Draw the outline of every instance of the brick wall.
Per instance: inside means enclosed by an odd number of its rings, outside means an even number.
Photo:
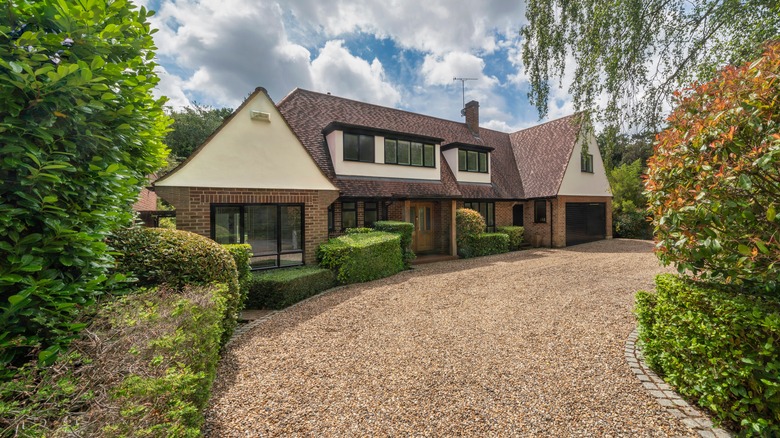
[[[176,208],[176,219],[177,229],[193,232],[211,238],[211,204],[242,204],[287,203],[303,204],[305,213],[304,230],[305,237],[304,246],[304,260],[306,264],[316,264],[316,249],[319,244],[327,240],[327,207],[339,196],[337,191],[265,189],[236,189],[180,187],[156,187],[156,193]]]
[[[550,222],[551,218],[550,203],[545,200],[546,210],[546,214],[547,222],[534,223],[534,209],[535,201],[523,201],[524,209],[523,213],[524,217],[524,240],[534,246],[537,247],[541,246],[546,247],[550,247]]]

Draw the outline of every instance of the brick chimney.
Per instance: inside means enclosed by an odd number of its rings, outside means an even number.
[[[479,103],[475,99],[465,104],[464,112],[465,112],[466,123],[468,127],[474,134],[479,135]]]

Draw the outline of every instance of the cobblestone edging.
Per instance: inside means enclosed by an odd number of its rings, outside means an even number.
[[[625,357],[632,371],[651,396],[673,416],[680,420],[683,424],[697,432],[702,438],[725,438],[733,436],[724,429],[714,427],[712,422],[707,416],[684,400],[652,370],[647,365],[637,344],[638,332],[636,328],[628,337],[625,348]]]

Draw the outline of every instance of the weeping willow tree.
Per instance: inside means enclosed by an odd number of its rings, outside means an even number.
[[[629,127],[657,129],[674,90],[695,80],[709,80],[724,64],[734,64],[757,58],[765,41],[780,38],[780,0],[528,0],[526,12],[528,23],[521,31],[523,42],[523,61],[531,86],[529,97],[543,118],[546,114],[551,83],[563,83],[564,76],[572,79],[569,90],[577,110],[588,109],[613,130]]]

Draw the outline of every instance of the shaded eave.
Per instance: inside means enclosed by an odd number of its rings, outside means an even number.
[[[358,133],[377,134],[383,136],[391,136],[395,138],[399,138],[413,140],[421,140],[436,143],[442,143],[445,139],[422,135],[389,130],[367,126],[351,124],[339,122],[330,122],[322,131],[323,135],[327,135],[336,130],[345,130]]]

